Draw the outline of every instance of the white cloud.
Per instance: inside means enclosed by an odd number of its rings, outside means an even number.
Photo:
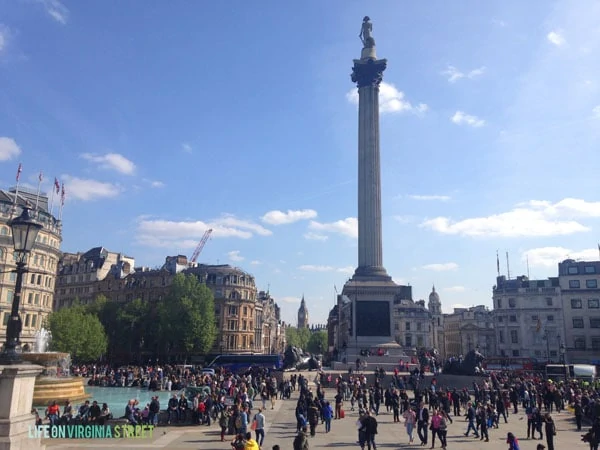
[[[9,37],[9,31],[7,27],[1,24],[0,25],[0,55],[7,46],[8,41]]]
[[[61,178],[65,181],[65,195],[66,199],[72,198],[85,201],[90,201],[105,198],[110,198],[118,196],[122,192],[122,188],[115,184],[89,179],[83,179],[66,175]]]
[[[438,263],[428,264],[421,267],[422,269],[436,271],[453,271],[458,269],[458,264],[453,262],[448,262],[450,263]]]
[[[419,116],[421,116],[428,110],[428,106],[422,102],[415,106],[405,99],[405,94],[397,89],[393,84],[383,82],[380,84],[379,97],[380,114],[402,112],[409,112]],[[347,99],[350,103],[358,105],[359,98],[357,89],[353,89],[346,94]]]
[[[312,219],[317,217],[317,211],[310,209],[306,209],[302,210],[288,210],[285,212],[277,210],[273,210],[268,212],[262,216],[261,220],[266,223],[273,225],[291,224],[298,221]]]
[[[451,197],[446,195],[408,195],[407,197],[414,200],[427,201],[448,201],[452,198]]]
[[[534,200],[519,204],[512,210],[507,212],[484,217],[478,217],[454,221],[447,217],[439,217],[424,221],[421,225],[443,234],[470,236],[496,236],[505,237],[566,235],[590,230],[590,228],[573,219],[596,217],[600,217],[600,202],[588,202],[581,199],[567,198],[555,203]]]
[[[302,265],[298,267],[299,270],[311,272],[336,272],[341,273],[350,274],[354,273],[354,268],[350,266],[343,267],[337,268],[333,266],[325,265]]]
[[[91,162],[99,163],[101,168],[110,169],[128,175],[132,175],[135,171],[135,164],[120,154],[114,153],[108,153],[104,155],[96,155],[88,153],[83,153],[81,157]]]
[[[458,125],[466,124],[472,127],[480,127],[485,125],[485,120],[479,118],[475,116],[467,114],[461,111],[456,111],[454,115],[449,119],[454,123]]]
[[[240,255],[240,251],[236,251],[238,250],[234,251],[229,251],[227,254],[228,258],[232,261],[233,261],[237,262],[242,261],[245,259],[244,257]]]
[[[6,137],[0,137],[0,161],[5,161],[10,160],[15,158],[21,154],[21,149],[17,144],[14,139]]]
[[[321,234],[313,232],[308,232],[303,235],[305,239],[310,240],[323,241],[327,241],[329,237],[326,235]]]
[[[328,232],[342,234],[354,238],[358,238],[358,222],[357,218],[351,217],[348,218],[329,223],[322,223],[315,221],[311,221],[309,224],[309,229],[319,232]]]
[[[187,143],[183,143],[182,146],[182,150],[187,153],[192,153],[193,150],[190,144]]]
[[[279,301],[286,303],[299,303],[301,302],[301,298],[300,297],[290,296],[285,296],[281,297],[278,297],[277,296],[276,301],[281,302]]]
[[[252,265],[260,265],[262,264],[261,261],[257,260],[253,260],[249,263]]]
[[[481,75],[485,72],[485,67],[483,66],[465,73],[462,72],[454,66],[448,65],[447,69],[441,73],[448,77],[448,82],[453,83],[463,78],[473,79]]]
[[[547,39],[548,41],[556,46],[561,46],[565,44],[566,42],[565,38],[562,36],[561,32],[557,31],[552,31],[547,34]]]
[[[165,183],[161,181],[152,181],[151,184],[152,187],[155,188],[161,188],[165,187]]]
[[[228,238],[233,237],[247,240],[255,235],[267,236],[272,235],[271,231],[254,222],[241,219],[229,214],[225,214],[218,218],[207,222],[203,221],[177,221],[139,217],[136,233],[137,243],[152,247],[181,248],[195,247],[206,231],[212,228],[211,238]]]
[[[522,253],[521,258],[523,262],[528,262],[531,267],[539,267],[556,268],[558,263],[566,259],[583,260],[598,260],[598,249],[596,248],[586,249],[577,251],[562,247],[543,247],[541,248],[536,248],[525,251]]]
[[[395,215],[394,218],[398,223],[403,224],[407,224],[412,223],[415,221],[415,217],[414,216],[404,215]]]
[[[463,304],[457,303],[458,304],[446,305],[442,304],[442,312],[447,314],[451,314],[454,313],[454,309],[465,309],[469,308],[469,307]]]
[[[596,118],[600,118],[600,104],[592,109],[593,116]]]
[[[68,22],[69,15],[70,13],[68,9],[61,1],[57,0],[36,0],[43,5],[49,15],[56,21],[64,25]]]
[[[444,287],[443,291],[448,292],[465,292],[466,290],[467,289],[463,286],[453,286],[445,288]]]

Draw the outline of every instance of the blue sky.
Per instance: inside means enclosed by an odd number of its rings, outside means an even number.
[[[570,1],[411,2],[379,1],[240,2],[140,1],[115,2],[46,0],[0,0],[0,183],[5,187],[13,186],[18,162],[23,164],[22,182],[36,188],[39,170],[44,171],[43,189],[49,190],[55,176],[66,184],[63,250],[82,251],[98,245],[134,256],[138,265],[161,266],[166,255],[191,254],[208,226],[215,229],[200,258],[201,263],[233,263],[255,274],[260,290],[269,288],[282,307],[284,320],[293,321],[303,292],[313,321],[323,323],[334,300],[334,284],[340,289],[356,265],[357,113],[350,75],[352,59],[360,56],[359,26],[365,13],[372,18],[378,55],[389,60],[381,95],[381,140],[383,192],[384,265],[397,282],[412,284],[415,299],[426,298],[434,282],[446,311],[457,305],[491,304],[491,289],[495,282],[497,249],[505,272],[505,251],[510,253],[511,275],[524,274],[528,257],[532,279],[556,275],[556,263],[566,257],[596,259],[600,210],[598,198],[598,142],[600,135],[600,27],[600,3],[592,0]]]

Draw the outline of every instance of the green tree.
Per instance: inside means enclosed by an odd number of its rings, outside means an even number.
[[[83,362],[90,362],[98,359],[107,351],[107,338],[102,324],[96,315],[87,312],[85,308],[76,303],[75,305],[69,308],[64,308],[50,314],[47,320],[47,325],[52,334],[52,339],[50,345],[51,350],[70,353],[74,361]]]
[[[185,354],[193,352],[207,353],[212,347],[217,337],[218,331],[215,323],[214,302],[212,292],[193,275],[178,274],[174,278],[166,297],[158,306],[158,331],[164,352],[170,355],[175,354]]]
[[[288,345],[290,345],[301,348],[302,350],[307,351],[307,347],[311,336],[310,330],[307,328],[288,327],[285,329],[286,333],[286,341]]]
[[[328,336],[326,330],[319,330],[319,331],[312,333],[309,339],[307,346],[307,351],[311,353],[318,354],[322,354],[328,351]]]

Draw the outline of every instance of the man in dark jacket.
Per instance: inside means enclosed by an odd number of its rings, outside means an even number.
[[[417,432],[422,445],[427,445],[428,437],[428,430],[429,412],[427,407],[426,409],[424,402],[421,402],[418,409],[417,414]]]
[[[377,449],[375,441],[375,437],[377,433],[377,428],[378,424],[376,418],[371,415],[370,411],[367,410],[364,419],[362,420],[363,426],[365,429],[366,441],[368,450],[375,450]]]

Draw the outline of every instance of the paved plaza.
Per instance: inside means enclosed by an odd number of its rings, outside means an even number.
[[[48,439],[42,440],[49,450],[72,449],[107,449],[111,448],[229,450],[232,436],[227,436],[226,442],[220,442],[220,428],[214,424],[210,426],[161,427],[155,428],[153,438],[135,439]],[[518,415],[509,415],[508,424],[501,423],[499,429],[489,429],[490,441],[486,443],[472,437],[465,437],[466,423],[463,418],[456,418],[448,429],[448,449],[478,449],[503,450],[507,449],[506,438],[507,432],[512,432],[519,438],[521,450],[535,450],[538,443],[546,444],[545,441],[526,439],[526,421],[521,411]],[[290,400],[278,400],[273,410],[269,409],[265,411],[267,423],[265,441],[262,450],[270,450],[274,444],[279,444],[282,450],[291,450],[296,427],[294,412],[299,393],[295,392]],[[318,426],[316,436],[310,439],[310,449],[331,448],[343,447],[348,448],[358,448],[356,423],[357,413],[348,410],[345,419],[332,421],[332,431],[326,435],[323,424]],[[421,447],[417,444],[407,445],[408,439],[403,424],[394,424],[391,413],[386,413],[383,406],[383,411],[377,418],[379,425],[377,439],[378,448],[393,449],[428,448],[432,445],[429,440],[427,447]],[[581,433],[577,432],[572,415],[567,412],[553,415],[557,429],[555,440],[555,449],[589,449],[589,445],[581,442]],[[326,389],[326,398],[333,399],[336,392],[332,389]],[[311,380],[315,374],[307,374]],[[438,441],[435,448],[439,448]]]

